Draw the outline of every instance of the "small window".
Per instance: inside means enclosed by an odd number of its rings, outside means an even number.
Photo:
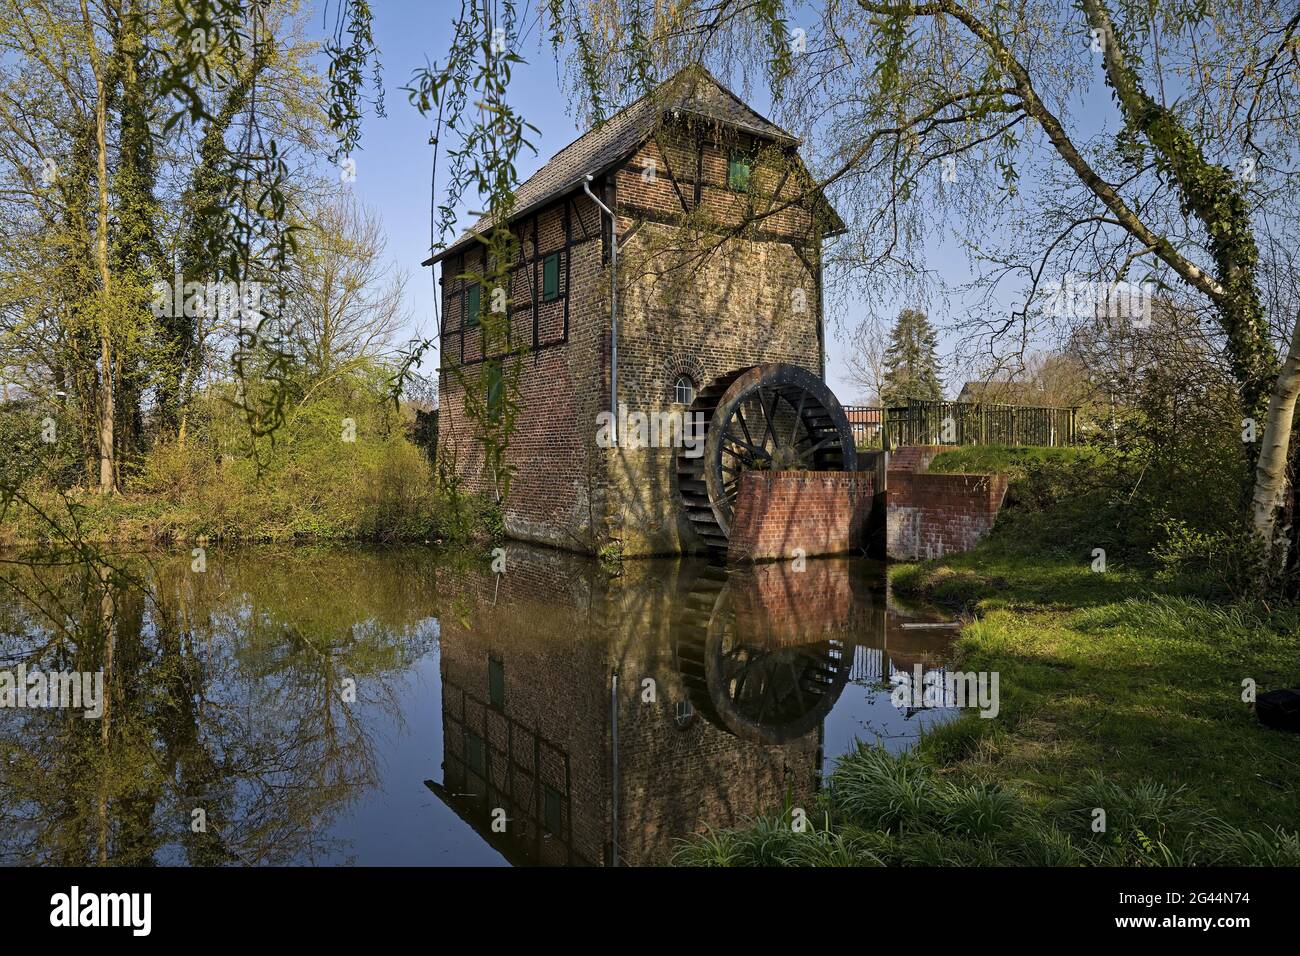
[[[476,327],[479,323],[480,295],[480,284],[474,283],[469,288],[467,294],[467,301],[466,318],[465,323],[466,327]]]
[[[733,151],[730,157],[728,169],[728,188],[737,191],[748,191],[749,183],[752,171],[752,160],[741,152]]]
[[[695,384],[689,376],[683,375],[679,375],[675,382],[673,399],[675,403],[689,406],[693,403],[695,396]]]
[[[548,785],[543,784],[544,796],[544,813],[543,824],[547,833],[558,836],[562,834],[563,814],[563,797],[560,792]]]
[[[551,301],[559,296],[559,272],[560,258],[559,253],[554,253],[544,259],[543,266],[542,297],[544,301]]]
[[[503,662],[489,657],[488,666],[489,688],[489,700],[492,707],[499,709],[504,709],[505,703],[505,687]]]

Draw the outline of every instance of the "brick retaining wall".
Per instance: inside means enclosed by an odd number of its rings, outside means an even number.
[[[929,463],[945,446],[907,446],[891,454],[887,473],[888,499],[886,530],[886,552],[889,559],[916,560],[936,558],[969,550],[991,530],[1007,490],[1008,478],[1002,475],[950,474],[928,472]]]
[[[795,549],[802,549],[806,556],[850,553],[864,549],[875,495],[874,474],[859,472],[773,472],[751,471],[743,475],[730,531],[729,558],[734,561],[791,558]]]
[[[792,558],[797,548],[807,556],[866,552],[870,532],[884,524],[886,557],[898,560],[928,559],[969,550],[991,530],[1007,490],[1008,478],[1002,475],[944,474],[927,472],[930,462],[945,446],[908,446],[890,454],[884,508],[876,501],[876,471],[838,472],[749,472],[743,475],[730,534],[729,553],[730,561],[760,561]]]

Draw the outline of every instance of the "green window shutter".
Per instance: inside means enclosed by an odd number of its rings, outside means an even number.
[[[557,836],[562,834],[563,824],[563,796],[560,792],[549,785],[543,784],[544,799],[543,824],[546,832]]]
[[[542,295],[543,301],[551,301],[559,296],[559,271],[560,257],[558,252],[544,258],[543,267]]]
[[[468,327],[478,326],[479,322],[480,296],[480,285],[476,283],[469,287],[467,295],[467,309],[465,325]]]
[[[466,742],[466,752],[468,769],[473,773],[479,776],[484,776],[486,769],[485,750],[483,738],[474,732],[468,731]]]
[[[747,191],[752,169],[752,164],[750,159],[740,152],[732,152],[728,168],[728,188],[738,191]]]

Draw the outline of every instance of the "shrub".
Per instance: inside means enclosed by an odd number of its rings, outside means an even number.
[[[1249,530],[1244,528],[1208,532],[1191,529],[1183,521],[1171,519],[1163,524],[1164,540],[1154,548],[1152,553],[1160,568],[1162,579],[1180,581],[1190,589],[1201,591],[1212,597],[1242,596],[1252,592],[1262,576],[1264,555]]]

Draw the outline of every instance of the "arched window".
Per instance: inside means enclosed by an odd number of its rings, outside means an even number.
[[[695,385],[693,381],[689,376],[682,374],[677,377],[674,386],[673,399],[676,403],[689,406],[693,403],[695,396]]]

